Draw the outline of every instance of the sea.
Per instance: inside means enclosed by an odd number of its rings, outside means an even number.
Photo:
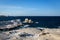
[[[7,21],[11,20],[20,19],[22,21],[26,20],[24,19],[26,18],[30,19],[35,23],[30,24],[29,28],[30,27],[39,27],[52,28],[59,28],[60,26],[60,16],[0,16],[0,22],[3,21]],[[34,22],[39,22],[37,24]]]

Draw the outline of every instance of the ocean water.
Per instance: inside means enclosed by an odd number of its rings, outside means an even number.
[[[29,24],[30,26],[28,27],[39,27],[52,28],[58,28],[59,25],[60,27],[60,16],[0,16],[0,21],[6,21],[10,20],[19,19],[22,21],[24,21],[25,17],[26,18],[30,19],[35,23]],[[34,22],[36,22],[40,22],[37,24]]]

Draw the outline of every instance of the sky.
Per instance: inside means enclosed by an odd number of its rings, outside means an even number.
[[[9,16],[7,15],[12,16],[60,16],[60,0],[0,0],[0,15],[6,15]]]

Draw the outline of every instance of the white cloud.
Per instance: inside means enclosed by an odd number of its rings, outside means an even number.
[[[28,8],[17,6],[5,6],[7,5],[3,6],[0,5],[0,14],[2,15],[6,15],[19,16],[56,16],[60,14],[57,12],[58,11],[48,9],[44,9],[32,8]]]
[[[0,6],[0,14],[7,15],[21,15],[19,16],[23,15],[21,16],[25,15],[28,15],[35,10],[37,9],[35,8],[26,8],[18,6]]]
[[[19,6],[5,6],[7,5],[4,6],[0,5],[0,8],[23,8]]]

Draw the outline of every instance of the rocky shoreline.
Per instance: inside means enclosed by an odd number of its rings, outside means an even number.
[[[32,24],[34,22],[30,19],[26,18],[24,19],[26,20],[22,21],[19,19],[12,20],[6,21],[1,21],[0,23],[1,25],[0,24],[0,29],[8,29],[20,26],[24,25],[23,26],[25,25],[23,24]],[[38,23],[38,22],[37,21],[37,23]]]
[[[33,28],[21,28],[23,29],[13,30],[0,33],[0,40],[60,40],[60,29],[53,29],[45,28],[41,29]],[[42,30],[42,31],[41,32],[41,30]]]

